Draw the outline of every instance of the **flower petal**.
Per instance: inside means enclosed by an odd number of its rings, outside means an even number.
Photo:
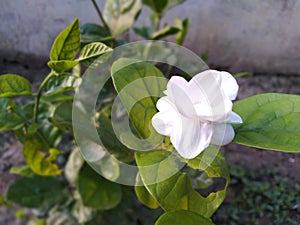
[[[153,116],[152,120],[152,124],[156,131],[161,134],[166,136],[170,136],[171,132],[180,124],[180,117],[178,113],[174,104],[166,97],[161,97],[158,101],[156,106],[160,112],[159,112]]]
[[[182,157],[187,159],[191,159],[197,156],[205,149],[209,146],[212,134],[212,127],[211,123],[203,123],[198,120],[195,120],[184,117],[181,117],[181,122],[180,126],[173,130],[171,134],[171,141],[175,148]]]
[[[243,123],[242,119],[237,113],[233,112],[232,112],[226,121],[226,123],[237,124],[241,124]]]
[[[237,96],[239,87],[236,80],[230,73],[223,71],[216,71],[220,75],[217,75],[217,79],[220,79],[221,88],[224,92],[231,100],[235,100]]]
[[[194,107],[192,101],[189,96],[189,90],[187,90],[187,87],[188,83],[184,78],[177,76],[172,76],[168,83],[167,88],[168,89],[164,92],[168,97],[175,105],[178,111],[183,115],[187,117],[191,118],[196,116],[196,112]]]
[[[234,130],[230,124],[222,123],[215,123],[213,126],[213,134],[211,140],[211,142],[212,144],[220,146],[228,144],[232,141],[235,135]]]
[[[208,70],[194,76],[189,83],[187,88],[189,91],[189,97],[194,105],[197,115],[203,120],[213,121],[213,122],[225,120],[231,114],[232,108],[232,103],[230,99],[223,91],[220,85],[220,79],[218,79],[219,73],[220,72],[212,70]]]

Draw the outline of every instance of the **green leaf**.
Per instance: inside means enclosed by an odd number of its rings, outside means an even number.
[[[155,209],[159,207],[159,203],[157,201],[146,188],[145,186],[135,186],[135,191],[136,195],[141,203],[142,203],[148,207],[152,209]]]
[[[149,7],[157,14],[161,16],[168,10],[184,2],[186,0],[143,0],[143,3]]]
[[[101,26],[97,25],[99,24],[85,23],[87,24],[83,24],[80,28],[81,36],[81,42],[84,43],[98,42],[102,42],[103,38],[107,38],[107,35],[105,29]]]
[[[186,225],[215,225],[210,220],[196,213],[184,210],[179,210],[177,211],[167,212],[160,217],[159,218],[156,222],[155,225],[182,225],[183,223]]]
[[[55,212],[55,213],[49,216],[43,225],[78,225],[77,221],[68,213],[64,212]]]
[[[159,70],[155,66],[150,63],[142,62],[137,63],[132,60],[121,58],[112,64],[112,74],[113,82],[123,104],[129,113],[130,120],[138,133],[142,138],[148,138],[149,142],[157,143],[161,141],[163,137],[157,133],[152,126],[151,121],[153,115],[157,112],[156,108],[156,104],[158,97],[163,95],[163,92],[166,88],[167,81]]]
[[[153,28],[155,27],[149,26],[145,26],[138,28],[139,27],[134,27],[133,30],[135,33],[145,39],[151,39],[153,33],[155,29]]]
[[[9,188],[7,194],[7,200],[28,208],[46,208],[58,203],[65,199],[66,195],[63,185],[59,181],[54,178],[50,177],[44,177],[36,176],[31,178],[25,177],[20,178],[15,181]]]
[[[174,175],[170,177],[178,165],[178,161],[176,164],[176,159],[167,162],[165,159],[171,156],[169,152],[163,151],[139,152],[136,153],[136,161],[139,168],[141,178],[147,189],[165,211],[180,210],[188,210],[199,214],[207,218],[211,217],[223,201],[226,195],[226,191],[229,181],[229,175],[227,163],[221,153],[217,149],[210,147],[203,152],[202,154],[192,161],[188,161],[188,165],[194,169],[203,170],[211,177],[222,177],[226,179],[226,185],[223,190],[211,193],[206,197],[201,196],[197,191],[193,189],[192,181],[188,174],[182,172],[178,172]],[[156,167],[149,170],[146,166],[153,165],[154,163]],[[161,181],[162,176],[170,178]],[[169,177],[165,175],[169,173]]]
[[[163,13],[166,9],[168,4],[168,0],[143,0],[143,4],[144,4],[151,8],[155,13],[159,14],[163,14]]]
[[[234,126],[236,134],[234,140],[234,142],[245,145],[258,148],[288,152],[300,152],[300,96],[294,95],[270,93],[253,96],[234,103],[233,110],[241,116],[243,120],[243,124]]]
[[[77,60],[81,62],[84,61],[92,59],[100,56],[101,55],[111,51],[113,50],[104,44],[99,42],[95,42],[93,43],[92,43],[85,45],[81,51],[78,59]]]
[[[182,45],[183,42],[186,36],[189,26],[189,19],[187,18],[182,21],[180,18],[175,18],[174,25],[176,27],[180,29],[180,31],[176,34],[175,38],[178,45]]]
[[[24,95],[31,95],[31,86],[30,82],[26,79],[18,75],[14,74],[5,74],[0,76],[0,98],[5,97],[10,97]]]
[[[86,206],[92,207],[101,210],[105,210],[113,208],[117,206],[121,200],[122,193],[120,185],[107,180],[98,174],[92,169],[89,166],[85,165],[81,170],[79,174],[78,181],[78,190],[80,194],[84,204]]]
[[[72,106],[73,102],[71,101],[66,101],[57,105],[54,110],[52,116],[49,120],[57,127],[62,130],[72,130]]]
[[[168,25],[166,26],[160,30],[159,30],[152,34],[152,39],[155,40],[161,39],[171,35],[177,34],[180,30],[180,28]]]
[[[48,149],[44,146],[47,146],[42,142],[44,141],[37,139],[39,138],[27,138],[24,143],[24,147],[23,151],[25,160],[32,171],[39,175],[46,176],[52,176],[60,174],[62,172],[55,163],[55,161],[57,157],[61,152],[59,150],[52,148]]]
[[[104,13],[104,18],[108,24],[111,30],[113,36],[116,37],[123,33],[131,27],[134,23],[138,15],[141,10],[142,6],[141,0],[107,0],[105,5],[103,15]]]
[[[48,66],[52,69],[58,73],[62,73],[63,72],[71,69],[76,66],[79,62],[78,61],[68,60],[52,60],[48,62]]]
[[[44,96],[51,96],[63,93],[68,91],[73,90],[78,87],[81,83],[82,79],[80,77],[72,76],[72,75],[68,73],[64,73],[57,76],[53,76],[47,83],[44,89]]]
[[[27,177],[31,177],[35,176],[34,172],[28,167],[30,166],[13,166],[12,168],[11,166],[10,172],[11,174],[15,174]]]
[[[79,20],[75,19],[71,24],[58,35],[52,46],[52,48],[50,54],[50,60],[52,61],[67,60],[72,60],[75,56],[79,48],[80,44],[80,37]],[[52,68],[50,65],[49,66]]]
[[[249,76],[253,76],[253,73],[251,72],[241,72],[233,74],[234,79],[235,78]]]
[[[18,115],[13,111],[17,111],[18,112],[22,110],[14,104],[14,102],[9,99],[5,98],[0,98],[0,131],[17,130],[21,128],[25,123],[25,121]]]

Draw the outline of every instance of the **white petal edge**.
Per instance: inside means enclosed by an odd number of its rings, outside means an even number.
[[[178,152],[183,158],[188,159],[192,159],[199,155],[199,154],[209,146],[212,134],[212,130],[213,128],[211,123],[202,123],[199,121],[190,119],[185,117],[181,117],[181,122],[180,126],[171,133],[171,141],[173,145]]]
[[[233,127],[229,124],[223,123],[215,123],[213,126],[213,134],[211,140],[211,144],[213,144],[219,146],[226,145],[233,141],[235,134]]]
[[[242,118],[236,113],[234,112],[232,112],[226,121],[226,123],[237,124],[242,124],[243,122]]]

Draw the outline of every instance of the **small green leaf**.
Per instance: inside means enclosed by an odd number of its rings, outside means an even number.
[[[28,167],[30,166],[13,166],[12,168],[11,166],[10,172],[11,174],[15,174],[20,175],[27,177],[31,177],[35,176],[34,172]]]
[[[15,181],[9,188],[7,194],[7,200],[28,208],[46,208],[54,205],[55,204],[60,202],[65,199],[66,195],[63,186],[59,181],[54,178],[50,177],[44,177],[36,176],[31,178],[25,177],[20,178]]]
[[[288,152],[300,152],[300,96],[294,95],[270,93],[253,96],[236,102],[234,103],[233,110],[241,116],[243,120],[243,124],[237,125],[235,127],[236,134],[234,140],[234,142],[245,145],[258,148]]]
[[[144,4],[151,8],[155,13],[160,14],[161,14],[166,10],[168,3],[169,0],[143,0],[143,4]]]
[[[5,98],[0,98],[0,131],[16,130],[20,129],[24,125],[26,121],[13,111],[20,112],[23,110],[21,109],[15,105],[15,103],[9,99]]]
[[[52,176],[60,174],[62,172],[55,163],[54,163],[57,157],[60,153],[60,151],[56,149],[52,148],[53,149],[46,149],[45,145],[42,141],[37,138],[27,138],[24,143],[24,147],[23,151],[25,160],[31,169],[33,171],[37,174],[44,176]],[[48,156],[45,156],[47,152]]]
[[[133,30],[136,34],[144,38],[145,39],[151,39],[153,33],[155,29],[153,28],[155,27],[149,26],[150,27],[145,26],[138,28],[139,27],[134,27]]]
[[[152,34],[152,39],[155,40],[161,39],[171,35],[177,34],[180,30],[180,28],[168,25],[166,26],[160,30],[159,30]]]
[[[47,83],[44,89],[44,96],[51,96],[63,93],[68,91],[73,90],[78,87],[81,83],[82,79],[80,77],[72,76],[72,75],[68,73],[64,73],[57,76],[53,76]]]
[[[65,71],[69,70],[76,66],[79,62],[78,61],[68,60],[60,60],[54,61],[56,60],[52,60],[48,62],[48,66],[52,69],[58,73],[61,73]]]
[[[212,223],[210,219],[205,218],[198,214],[190,211],[183,210],[179,210],[177,211],[167,212],[160,217],[159,218],[156,222],[155,225],[202,225],[214,225],[214,223]]]
[[[78,181],[78,190],[80,194],[84,204],[86,206],[92,207],[101,210],[105,210],[113,208],[117,206],[121,200],[122,193],[120,185],[107,180],[98,174],[92,169],[89,166],[85,165],[81,170],[79,174]]]
[[[233,77],[237,78],[242,77],[249,76],[253,76],[253,73],[249,72],[241,72],[233,74]]]
[[[75,19],[72,23],[57,36],[56,40],[55,40],[50,53],[50,60],[52,61],[67,60],[72,60],[75,56],[79,48],[80,44],[80,37],[79,20]]]
[[[106,38],[107,36],[105,29],[101,26],[97,25],[99,24],[85,23],[87,24],[83,24],[80,28],[81,36],[81,42],[85,44],[93,42],[102,42],[103,38]]]
[[[168,10],[184,2],[186,0],[143,0],[143,3],[149,7],[157,14],[161,16]]]
[[[176,34],[175,38],[178,45],[182,45],[183,42],[186,36],[189,26],[189,19],[187,18],[182,21],[180,18],[175,18],[174,25],[176,27],[180,29],[180,31]]]
[[[72,130],[72,101],[66,101],[57,105],[54,110],[51,118],[49,119],[54,125],[62,130]]]
[[[134,23],[138,15],[141,10],[142,6],[141,0],[107,0],[105,5],[103,15],[104,13],[104,18],[108,24],[111,29],[112,34],[115,38],[116,37],[123,33],[131,27]]]
[[[136,63],[136,61],[122,58],[112,64],[112,76],[115,88],[119,94],[121,100],[128,112],[131,121],[139,135],[143,138],[148,138],[150,143],[159,143],[163,137],[157,133],[152,126],[151,121],[153,115],[157,112],[156,107],[156,103],[159,97],[163,95],[163,92],[166,88],[167,81],[159,70],[153,65],[151,63],[143,62]]]
[[[78,178],[78,174],[81,168],[84,163],[84,160],[78,148],[75,148],[71,153],[65,166],[64,173],[66,178],[69,182],[70,184],[74,184],[76,183]]]
[[[85,45],[81,51],[78,59],[77,60],[81,62],[83,61],[92,59],[108,52],[111,52],[112,50],[112,49],[108,47],[104,44],[99,42],[96,42],[92,43]]]
[[[24,95],[31,95],[31,86],[30,82],[26,79],[18,75],[14,74],[5,74],[0,76],[0,98],[5,97],[10,97]]]

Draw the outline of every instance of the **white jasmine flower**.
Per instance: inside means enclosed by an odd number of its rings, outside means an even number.
[[[177,76],[173,76],[169,81],[165,93],[167,95],[159,99],[156,106],[159,111],[152,119],[152,124],[158,133],[170,137],[172,144],[181,156],[187,159],[195,158],[198,155],[211,144],[222,146],[230,143],[233,139],[235,134],[231,124],[236,123],[242,123],[240,116],[232,111],[232,100],[235,100],[238,92],[238,85],[235,79],[230,73],[212,70],[208,70],[195,75],[188,83],[184,78]]]

